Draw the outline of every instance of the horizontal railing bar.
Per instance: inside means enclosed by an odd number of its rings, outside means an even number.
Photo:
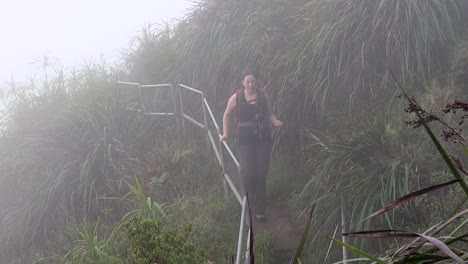
[[[201,94],[203,97],[203,92],[188,86],[181,84],[180,85],[180,86],[188,90]]]
[[[205,125],[201,123],[189,116],[185,114],[183,114],[183,117],[190,121],[201,128],[205,128]]]
[[[115,83],[120,84],[129,85],[136,86],[140,86],[140,84],[138,83],[126,82],[122,81],[118,81]]]
[[[141,85],[142,88],[159,88],[170,87],[173,85],[169,84],[157,84],[155,85]]]
[[[227,150],[234,162],[238,168],[240,168],[240,164],[239,163],[235,157],[229,146],[226,141],[223,141],[223,144]]]
[[[156,112],[148,112],[148,113],[143,111],[143,110],[135,108],[127,107],[127,110],[143,113],[144,115],[157,116],[173,116],[176,114],[172,113],[168,113]]]
[[[163,113],[152,112],[148,113],[144,113],[145,115],[156,116],[173,116],[176,114],[172,113]]]
[[[240,205],[242,201],[242,200],[241,196],[236,187],[232,181],[229,175],[225,172],[224,175],[224,177],[231,189],[231,190],[235,196],[239,203]]]

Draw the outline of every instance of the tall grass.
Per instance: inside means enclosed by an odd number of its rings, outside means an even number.
[[[239,74],[246,68],[258,69],[262,84],[273,97],[275,111],[288,122],[279,135],[289,143],[298,138],[298,129],[303,126],[316,128],[318,120],[331,111],[347,111],[364,102],[370,97],[379,97],[395,87],[388,87],[388,68],[393,71],[409,85],[414,81],[426,81],[446,69],[448,54],[454,40],[459,36],[466,21],[461,15],[467,10],[463,0],[395,1],[378,0],[354,1],[345,0],[335,1],[322,0],[296,1],[277,0],[273,1],[233,1],[204,0],[196,3],[193,11],[172,30],[146,31],[126,60],[134,64],[151,61],[156,62],[155,66],[140,68],[134,75],[145,80],[150,75],[152,81],[180,81],[205,91],[210,100],[221,113],[231,91],[241,85]],[[167,54],[176,54],[176,59],[169,61]],[[167,52],[161,57],[162,50]]]
[[[94,219],[99,216],[104,205],[114,207],[118,215],[120,205],[99,198],[109,196],[123,196],[127,191],[125,180],[130,180],[142,165],[141,159],[144,146],[152,142],[155,123],[138,113],[127,110],[125,98],[117,100],[111,73],[98,65],[89,65],[79,73],[63,79],[50,79],[49,90],[29,89],[25,84],[23,91],[19,90],[12,91],[9,105],[10,117],[7,129],[8,133],[2,137],[2,160],[1,164],[2,178],[0,237],[2,257],[20,254],[25,250],[46,240],[54,227],[62,225],[73,219]],[[55,85],[54,82],[69,83],[69,85]]]
[[[308,181],[304,182],[304,189],[298,194],[299,200],[318,205],[317,223],[320,227],[317,235],[313,237],[310,250],[319,256],[326,253],[322,234],[333,234],[337,224],[341,219],[340,207],[344,206],[346,228],[352,230],[407,229],[433,225],[443,220],[458,205],[456,201],[463,196],[462,190],[455,186],[417,198],[390,212],[383,214],[371,222],[363,220],[374,212],[397,199],[415,191],[446,182],[452,179],[450,171],[444,166],[444,161],[437,155],[437,150],[427,138],[425,134],[404,125],[407,120],[401,113],[405,107],[399,99],[395,98],[389,105],[370,108],[374,116],[372,120],[363,122],[370,114],[355,113],[355,116],[340,126],[338,131],[331,131],[325,136],[313,131],[327,148],[314,144],[318,141],[310,136],[310,148],[306,149]],[[418,94],[422,104],[429,109],[442,108],[447,100],[453,99],[458,89],[434,81],[431,87],[427,87]],[[396,247],[402,243],[394,237],[388,235],[388,238],[374,241],[350,238],[350,244],[372,254],[390,247]],[[332,247],[331,260],[340,260],[339,247]],[[446,149],[453,153],[462,153],[461,149],[448,145]],[[434,129],[440,127],[434,123]]]
[[[181,82],[203,90],[219,116],[232,90],[240,86],[240,74],[244,68],[254,68],[260,72],[261,84],[274,99],[274,109],[287,125],[278,133],[291,149],[297,148],[299,128],[318,126],[318,120],[332,112],[345,113],[365,103],[369,97],[387,96],[389,92],[387,69],[391,69],[407,84],[417,81],[425,81],[445,70],[447,55],[453,42],[466,27],[466,19],[460,15],[466,13],[468,7],[463,0],[400,0],[330,1],[326,0],[270,1],[204,0],[196,4],[192,12],[177,25],[157,30],[147,27],[128,49],[123,66],[89,64],[69,72],[57,69],[55,77],[44,67],[46,83],[40,86],[34,81],[24,84],[10,82],[6,95],[8,119],[3,121],[0,151],[3,158],[0,163],[0,228],[1,260],[9,258],[45,241],[55,226],[65,224],[71,219],[92,219],[101,216],[104,204],[114,209],[118,216],[127,212],[111,199],[99,199],[103,197],[122,197],[128,192],[126,183],[152,166],[144,162],[144,154],[152,148],[155,130],[165,126],[136,112],[128,111],[132,96],[117,93],[113,82],[118,79],[144,83]],[[384,195],[377,203],[384,203],[410,187],[411,161],[397,159],[386,152],[395,138],[382,139],[379,133],[388,133],[383,126],[377,126],[334,144],[334,156],[323,157],[321,166],[322,180],[333,182],[327,191],[336,196],[345,190],[372,188],[385,184]],[[362,215],[376,207],[362,200],[352,200],[362,205],[361,210],[348,213]],[[49,59],[43,58],[43,66],[49,65]],[[343,179],[344,172],[352,178]],[[366,179],[359,178],[363,174],[369,175]],[[183,197],[180,191],[173,196]]]
[[[361,220],[383,205],[409,192],[420,177],[415,172],[412,158],[398,156],[406,151],[399,141],[391,127],[387,126],[382,121],[372,121],[368,123],[368,128],[347,136],[342,136],[337,139],[323,139],[327,147],[328,151],[315,152],[311,154],[308,163],[307,171],[310,176],[298,197],[302,200],[306,199],[310,203],[316,205],[319,213],[316,217],[319,228],[310,249],[316,251],[319,258],[324,258],[328,244],[323,241],[325,236],[334,233],[335,226],[341,219],[340,206],[344,206],[347,222],[345,227],[363,228]],[[409,217],[405,216],[404,211],[390,215],[373,224],[380,227],[397,225],[408,221]],[[333,248],[331,260],[340,259],[336,255],[338,248]],[[374,249],[385,245],[374,245]]]
[[[466,171],[456,157],[450,155],[446,149],[441,143],[435,134],[434,129],[429,123],[434,124],[433,122],[442,124],[444,128],[456,133],[452,134],[442,133],[446,140],[453,140],[464,147],[465,138],[460,127],[464,122],[458,123],[458,127],[453,127],[452,124],[446,123],[439,115],[429,112],[420,106],[414,98],[410,98],[396,78],[392,76],[399,87],[402,90],[403,96],[409,105],[407,111],[415,116],[416,120],[410,123],[423,128],[436,148],[442,159],[453,180],[440,184],[431,186],[422,190],[418,190],[396,200],[369,216],[365,220],[378,216],[394,208],[419,196],[435,190],[455,183],[459,184],[460,195],[455,200],[455,207],[452,203],[443,205],[454,211],[449,215],[443,215],[443,221],[421,231],[411,232],[391,229],[351,232],[343,235],[354,237],[383,238],[415,238],[394,250],[382,259],[377,258],[359,249],[353,247],[338,240],[334,239],[338,243],[345,246],[354,252],[378,263],[415,263],[436,262],[465,263],[468,257],[464,245],[458,243],[467,236],[465,225],[467,221],[463,220],[458,223],[458,220],[463,219],[468,210],[463,209],[468,195],[466,183],[461,174],[467,175]],[[451,113],[456,114],[459,110],[465,113],[467,107],[452,109]],[[452,108],[454,104],[449,103],[445,108]],[[442,201],[449,198],[446,196],[442,196]],[[466,105],[466,103],[461,102],[460,105]],[[441,232],[448,233],[446,236]],[[450,111],[442,111],[447,113]]]

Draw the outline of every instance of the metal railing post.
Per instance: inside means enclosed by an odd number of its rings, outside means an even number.
[[[343,234],[347,232],[346,223],[346,218],[344,210],[344,199],[342,196],[341,201],[341,216],[342,234],[342,242],[348,244],[347,237],[343,235]],[[347,248],[343,246],[342,249],[343,260],[342,263],[346,264],[348,259],[348,255]]]
[[[184,141],[186,138],[186,132],[185,121],[184,114],[182,94],[182,89],[181,91],[180,86],[177,87],[179,87],[178,91],[179,91],[180,110],[180,111],[182,122],[183,135]]]
[[[204,104],[205,98],[203,92],[202,94],[202,109],[203,119],[205,127],[205,136],[207,151],[207,155],[210,151],[210,145],[209,138],[208,133],[207,135],[209,129],[207,116],[205,102]]]
[[[218,141],[218,148],[220,155],[222,164],[221,164],[223,176],[223,185],[225,194],[225,198],[228,199],[229,197],[228,189],[228,185],[227,181],[224,177],[224,175],[226,172],[224,161],[223,149],[222,148],[222,143]],[[219,132],[218,130],[218,134],[219,136]]]
[[[144,101],[142,90],[142,85],[140,84],[138,84],[138,93],[140,98],[141,106],[143,110],[143,112],[146,112],[146,107]]]
[[[245,222],[245,218],[247,201],[246,196],[244,196],[242,202],[242,208],[240,224],[239,233],[238,244],[236,258],[236,264],[240,264],[241,258],[242,248],[243,238],[243,234]]]
[[[183,130],[181,123],[181,117],[180,110],[177,106],[176,99],[176,94],[175,90],[174,85],[170,84],[170,89],[172,100],[173,107],[174,109],[174,113],[176,120],[177,126],[177,130],[178,130],[180,134]]]
[[[249,227],[248,230],[247,238],[246,242],[247,244],[246,249],[245,264],[251,264],[250,253],[250,231],[251,227]]]

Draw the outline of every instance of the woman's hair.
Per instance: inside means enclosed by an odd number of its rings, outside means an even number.
[[[242,80],[244,80],[246,76],[251,75],[255,77],[257,80],[257,76],[256,74],[253,70],[249,69],[246,70],[245,69],[242,75]]]

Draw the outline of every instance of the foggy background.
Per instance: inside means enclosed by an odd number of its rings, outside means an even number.
[[[74,1],[64,0],[45,0],[41,1],[25,0],[0,0],[0,30],[2,38],[0,45],[0,83],[11,80],[12,75],[15,81],[26,81],[29,76],[39,78],[41,74],[41,64],[34,62],[45,56],[58,60],[53,61],[56,67],[62,65],[65,69],[89,61],[99,61],[102,57],[109,63],[119,59],[121,50],[127,48],[132,38],[139,35],[144,25],[151,24],[162,25],[166,22],[174,23],[190,10],[191,4],[190,0],[101,0],[97,1],[87,0]]]

